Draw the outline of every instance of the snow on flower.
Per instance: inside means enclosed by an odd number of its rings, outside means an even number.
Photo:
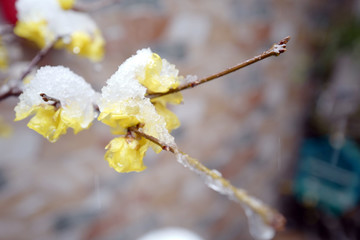
[[[21,120],[29,116],[35,114],[28,123],[28,127],[34,130],[52,142],[57,141],[61,134],[65,134],[69,127],[73,128],[75,134],[80,131],[89,127],[97,114],[94,109],[93,105],[97,99],[97,94],[85,80],[71,71],[67,68],[60,66],[55,67],[47,66],[39,69],[33,79],[28,84],[24,85],[23,93],[19,97],[20,101],[15,108],[16,116],[15,121]]]
[[[64,10],[71,8],[74,2],[69,0],[19,0],[16,2],[16,6],[18,13],[18,19],[14,31],[19,36],[35,42],[40,48],[42,48],[59,37],[63,38],[58,41],[55,47],[60,48],[65,48],[73,53],[90,58],[92,60],[97,61],[102,59],[104,52],[104,41],[99,30],[93,20],[86,14],[70,10]]]
[[[162,142],[170,146],[175,146],[174,138],[168,132],[180,125],[176,115],[166,108],[166,102],[179,103],[183,100],[181,94],[151,100],[145,96],[149,93],[165,92],[172,88],[176,88],[179,84],[178,70],[149,49],[141,49],[135,55],[125,61],[108,81],[106,86],[102,90],[102,95],[99,102],[100,115],[97,119],[112,127],[113,134],[127,134],[128,128],[136,126],[140,124],[143,132],[156,138]],[[117,140],[113,140],[108,146],[108,151],[105,158],[114,169],[121,172],[135,171],[139,171],[139,166],[142,166],[142,159],[149,144],[156,152],[160,152],[161,148],[147,140],[134,138],[125,137]],[[132,152],[125,160],[124,157],[128,151]],[[141,152],[136,154],[132,153],[136,150]],[[124,160],[126,167],[119,167],[124,165]],[[141,164],[139,165],[139,159],[136,158],[140,158]]]

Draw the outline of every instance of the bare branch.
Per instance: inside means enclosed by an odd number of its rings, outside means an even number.
[[[1,25],[0,28],[0,37],[5,35],[12,34],[13,34],[13,27],[11,25],[5,24],[6,25]]]
[[[245,190],[237,188],[230,183],[230,182],[214,171],[209,169],[197,160],[192,158],[185,154],[180,152],[176,147],[170,146],[162,142],[158,139],[143,132],[137,127],[130,127],[129,130],[147,139],[161,147],[164,150],[169,151],[177,155],[181,155],[186,162],[187,167],[191,170],[202,176],[205,176],[209,178],[214,182],[221,185],[222,188],[226,190],[225,192],[217,191],[230,197],[229,198],[247,206],[253,211],[261,216],[265,223],[266,223],[278,231],[283,229],[286,221],[284,217],[280,213],[264,204],[259,200],[247,194]]]
[[[18,80],[18,82],[21,82],[32,70],[49,52],[53,47],[55,44],[60,38],[61,37],[59,37],[55,39],[49,44],[38,52],[38,53],[31,61],[27,68],[23,73]]]
[[[14,87],[10,88],[3,86],[2,87],[0,90],[0,101],[1,101],[9,97],[14,96],[18,97],[22,92],[18,87]]]
[[[187,84],[174,89],[170,89],[169,91],[162,93],[151,93],[146,96],[150,98],[155,98],[174,93],[185,90],[185,89],[192,88],[196,86],[207,82],[218,78],[231,73],[245,67],[272,56],[278,56],[286,51],[286,45],[289,41],[291,37],[288,36],[272,46],[271,48],[265,51],[261,54],[245,61],[237,65],[220,72],[196,81]]]
[[[19,96],[22,92],[21,87],[20,89],[20,84],[22,81],[34,68],[49,52],[53,47],[56,42],[61,38],[59,37],[55,39],[49,44],[38,52],[36,56],[32,59],[30,63],[26,69],[21,75],[15,82],[15,83],[10,84],[10,82],[7,83],[0,87],[0,101],[12,96]],[[14,86],[9,86],[12,85]]]

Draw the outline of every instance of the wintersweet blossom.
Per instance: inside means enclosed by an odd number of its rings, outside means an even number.
[[[16,116],[15,121],[21,120],[29,116],[35,114],[28,123],[28,127],[36,131],[52,142],[57,141],[60,136],[66,133],[68,127],[73,128],[75,134],[84,129],[88,128],[97,114],[94,109],[93,105],[97,99],[97,94],[85,80],[71,71],[67,68],[61,66],[53,67],[47,66],[39,69],[30,83],[24,85],[23,93],[19,97],[20,101],[15,108]]]
[[[55,46],[57,48],[65,48],[71,52],[88,58],[95,61],[101,60],[104,53],[104,40],[98,28],[92,19],[87,14],[78,12],[71,10],[66,10],[73,6],[74,1],[66,0],[19,0],[16,2],[16,6],[18,13],[18,20],[14,29],[15,34],[19,36],[35,42],[41,49],[58,37],[62,37]]]
[[[105,159],[109,162],[109,166],[115,169],[116,171],[121,172],[137,171],[138,172],[143,170],[147,167],[144,165],[142,160],[149,145],[149,142],[143,138],[137,139],[127,138],[123,137],[119,137],[112,140],[106,147],[108,150],[105,155]]]
[[[179,71],[175,67],[175,65],[171,64],[165,59],[161,59],[159,55],[155,53],[152,53],[151,57],[148,61],[145,67],[144,72],[139,78],[139,82],[147,88],[148,93],[162,93],[166,92],[170,89],[173,89],[179,86],[181,81],[184,77],[178,76]],[[178,104],[182,102],[183,98],[181,93],[174,93],[176,94],[167,95],[159,98],[155,98],[151,100],[155,107],[157,112],[162,116],[163,116],[167,124],[167,128],[170,132],[180,126],[180,122],[177,117],[174,113],[167,109],[167,104]]]
[[[125,61],[108,81],[106,86],[102,90],[102,94],[99,103],[100,114],[98,119],[111,127],[114,134],[127,134],[128,128],[140,125],[143,132],[156,138],[170,146],[175,146],[175,142],[169,131],[179,126],[179,122],[175,114],[166,109],[166,102],[177,103],[182,102],[182,97],[179,93],[178,95],[151,100],[145,96],[149,93],[164,92],[179,85],[180,78],[177,71],[174,66],[163,60],[149,49],[141,49],[135,55]],[[142,164],[142,159],[149,145],[157,152],[161,152],[161,148],[145,139],[133,139],[132,142],[127,142],[129,138],[126,136],[115,140],[108,145],[108,151],[105,158],[114,169],[120,172],[140,171]],[[128,156],[125,160],[123,156]]]

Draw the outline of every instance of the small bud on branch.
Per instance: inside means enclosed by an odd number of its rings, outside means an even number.
[[[57,109],[59,109],[61,106],[60,100],[57,99],[49,96],[44,93],[41,93],[40,96],[42,97],[43,101],[48,102],[46,103],[51,102],[53,103],[49,104],[53,106]]]

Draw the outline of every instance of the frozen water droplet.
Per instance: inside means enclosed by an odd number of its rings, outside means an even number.
[[[187,155],[179,153],[176,154],[177,161],[181,164],[186,168],[190,168],[190,166],[187,159]]]
[[[197,81],[198,79],[199,78],[195,75],[188,75],[183,79],[182,80],[184,84],[186,84],[193,83]]]
[[[75,54],[79,54],[80,52],[80,48],[78,47],[74,47],[73,50],[74,55]]]
[[[249,229],[250,233],[254,239],[259,240],[268,240],[272,239],[275,235],[275,231],[272,227],[265,223],[262,217],[247,206],[243,205],[246,214],[248,218]]]
[[[205,183],[206,183],[208,187],[221,194],[226,195],[232,195],[232,191],[229,188],[225,187],[221,181],[217,179],[215,179],[210,176],[206,175],[205,178]],[[221,173],[220,172],[216,170],[212,170],[212,172],[221,177]]]
[[[218,170],[214,169],[212,169],[212,172],[221,177],[222,175]]]

